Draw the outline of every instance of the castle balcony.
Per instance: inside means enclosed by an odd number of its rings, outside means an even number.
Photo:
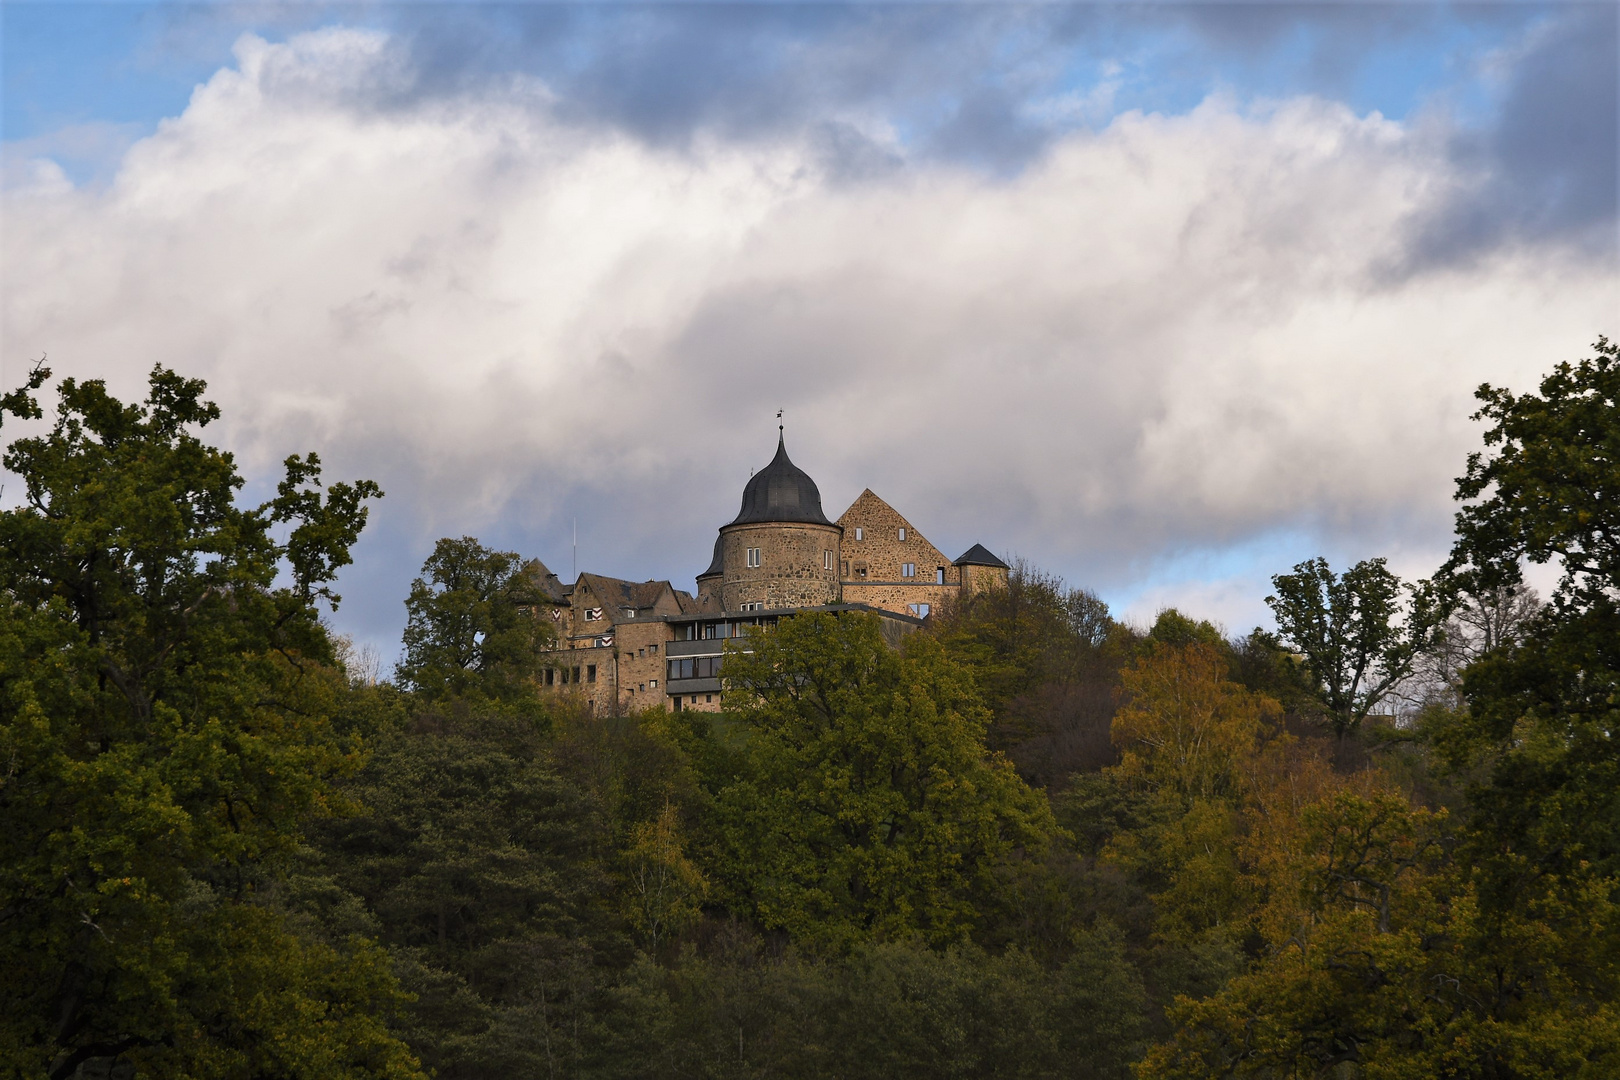
[[[716,638],[712,639],[684,640],[668,641],[664,646],[666,656],[671,658],[697,656],[717,656],[722,654],[726,639]]]
[[[717,693],[721,691],[721,680],[717,678],[695,678],[691,679],[679,679],[666,681],[665,691],[668,696],[677,696],[685,694],[708,693]]]

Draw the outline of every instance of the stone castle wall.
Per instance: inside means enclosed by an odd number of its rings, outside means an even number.
[[[1004,568],[979,565],[969,565],[959,568],[962,572],[963,595],[971,595],[995,587],[1006,587],[1008,580],[1008,570]]]
[[[844,528],[840,568],[844,603],[864,603],[901,613],[909,613],[913,604],[936,606],[959,591],[961,576],[958,568],[900,514],[868,489],[855,501],[838,521]],[[914,573],[906,577],[904,567],[913,563]]]
[[[747,604],[762,603],[770,609],[825,605],[839,601],[839,528],[806,523],[761,523],[726,526],[722,534],[722,573],[720,595],[725,611],[741,610]],[[747,549],[760,549],[760,567],[747,566]],[[832,567],[827,566],[827,552],[831,552]]]
[[[669,637],[669,627],[662,622],[626,622],[616,627],[615,648],[617,655],[617,677],[620,711],[637,712],[648,707],[665,705],[665,644]]]

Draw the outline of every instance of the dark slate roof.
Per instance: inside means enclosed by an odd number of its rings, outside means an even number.
[[[524,565],[524,571],[541,594],[549,601],[560,604],[567,601],[568,590],[555,575],[539,559],[531,559]]]
[[[723,569],[722,561],[722,537],[717,537],[710,566],[696,577],[700,579],[721,574]]]
[[[1007,564],[993,554],[981,544],[976,543],[965,553],[954,562],[955,566],[972,565],[985,566],[1003,569],[1009,569]]]
[[[598,601],[610,607],[617,618],[625,607],[639,611],[652,609],[666,592],[673,593],[673,588],[668,581],[655,581],[635,582],[589,573],[581,573],[580,580]]]
[[[782,522],[802,522],[832,525],[823,512],[818,488],[810,477],[791,462],[786,454],[784,442],[780,439],[775,457],[765,468],[753,476],[745,487],[740,513],[730,524]]]

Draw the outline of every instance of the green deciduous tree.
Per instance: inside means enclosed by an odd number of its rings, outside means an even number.
[[[408,620],[404,635],[404,654],[396,675],[406,687],[429,699],[475,694],[495,700],[524,696],[539,665],[539,655],[555,639],[551,621],[539,616],[544,599],[529,565],[516,553],[489,550],[470,537],[440,539],[423,566],[423,576],[413,581],[407,602]]]
[[[63,381],[52,430],[11,444],[3,460],[25,483],[24,505],[0,514],[0,931],[6,978],[0,986],[0,1057],[28,1075],[68,1076],[83,1060],[127,1057],[152,1076],[410,1076],[415,1063],[382,1024],[397,995],[391,975],[364,942],[323,943],[299,937],[264,898],[278,862],[295,847],[302,825],[332,801],[331,779],[357,765],[362,745],[333,729],[348,690],[317,612],[365,522],[364,501],[381,493],[369,481],[319,489],[319,459],[291,457],[275,500],[252,510],[236,506],[241,481],[231,457],[194,434],[219,415],[200,383],[157,368],[145,404],[120,403],[99,381]],[[44,384],[42,372],[2,403],[13,416],[40,416],[30,391]],[[287,541],[274,539],[277,525],[291,525]]]
[[[1614,506],[1620,473],[1620,351],[1601,338],[1591,359],[1558,366],[1535,394],[1516,395],[1486,385],[1478,390],[1493,456],[1472,456],[1457,497],[1476,501],[1458,515],[1458,541],[1447,569],[1465,584],[1486,589],[1516,582],[1520,561],[1556,561],[1565,573],[1553,600],[1521,632],[1467,667],[1461,680],[1464,709],[1441,716],[1430,732],[1441,758],[1467,779],[1468,812],[1460,846],[1480,901],[1482,937],[1493,952],[1514,953],[1528,913],[1544,911],[1538,956],[1546,976],[1527,966],[1526,993],[1546,993],[1543,982],[1568,981],[1563,1010],[1576,1024],[1590,1009],[1581,1002],[1614,1002],[1620,995],[1620,939],[1612,932],[1591,934],[1593,924],[1613,919],[1620,896],[1620,573],[1620,518]]]
[[[1006,761],[984,747],[985,714],[968,675],[948,662],[936,642],[919,635],[898,652],[885,645],[875,617],[808,614],[784,621],[776,631],[751,637],[727,655],[727,715],[743,729],[738,773],[715,779],[716,815],[724,837],[726,878],[735,895],[768,926],[782,928],[801,938],[834,944],[865,938],[918,934],[939,943],[962,939],[994,904],[998,865],[1020,848],[1043,848],[1054,828],[1044,797],[1023,785]]]
[[[1522,562],[1558,562],[1565,574],[1553,602],[1583,608],[1616,600],[1620,584],[1620,345],[1600,337],[1593,347],[1595,355],[1573,364],[1561,363],[1541,382],[1539,394],[1518,394],[1483,383],[1475,396],[1485,404],[1473,417],[1492,423],[1483,438],[1493,454],[1473,453],[1456,492],[1459,500],[1478,500],[1457,513],[1457,544],[1446,571],[1474,583],[1473,592],[1519,581]]]
[[[1295,565],[1293,573],[1273,576],[1274,595],[1265,598],[1276,617],[1284,642],[1303,655],[1304,665],[1314,681],[1335,732],[1342,737],[1356,730],[1368,714],[1411,674],[1418,659],[1433,646],[1445,612],[1428,581],[1405,586],[1380,558],[1359,562],[1340,576],[1333,573],[1324,559],[1317,558]],[[1402,617],[1403,594],[1406,610]]]

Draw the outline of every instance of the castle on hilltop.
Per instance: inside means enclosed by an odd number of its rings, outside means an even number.
[[[893,641],[921,624],[940,601],[1007,581],[1008,566],[978,543],[956,560],[949,560],[894,509],[867,488],[836,522],[826,519],[815,481],[790,461],[781,437],[774,459],[744,487],[740,513],[719,529],[710,566],[697,576],[695,596],[664,581],[635,582],[584,572],[568,586],[538,562],[531,566],[557,628],[557,648],[543,658],[543,685],[580,693],[598,714],[657,707],[718,710],[720,697],[719,669],[725,640],[800,611],[868,611],[880,617],[886,638]]]

